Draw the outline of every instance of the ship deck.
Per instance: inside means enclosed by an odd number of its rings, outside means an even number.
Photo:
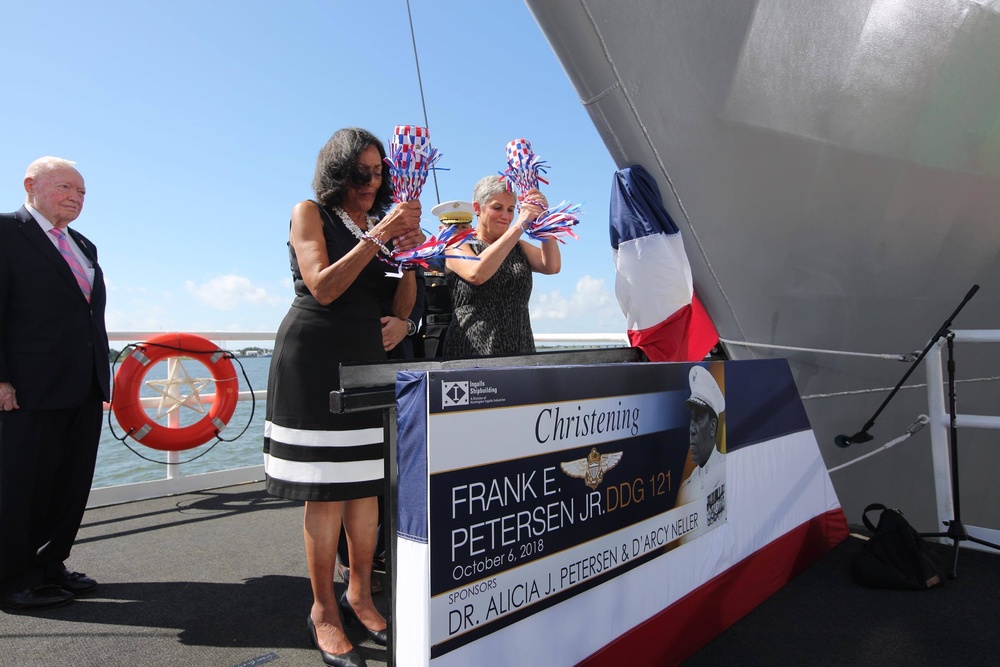
[[[304,627],[311,597],[301,536],[301,503],[269,497],[260,483],[88,509],[69,566],[101,581],[97,591],[64,607],[31,614],[0,613],[0,667],[57,665],[232,667],[271,664],[281,667],[322,665]],[[684,663],[697,666],[725,664],[738,659],[744,664],[879,665],[979,664],[1000,646],[993,624],[1000,612],[1000,556],[964,548],[959,555],[958,578],[925,593],[862,589],[851,581],[848,568],[861,543],[851,537]],[[370,666],[385,665],[385,649],[361,638],[357,624],[347,629]],[[385,593],[375,599],[386,605]],[[940,548],[945,561],[949,550]]]

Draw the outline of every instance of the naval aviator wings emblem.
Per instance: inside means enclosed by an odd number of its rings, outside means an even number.
[[[604,474],[616,466],[620,461],[623,455],[621,451],[608,454],[601,454],[593,447],[587,457],[573,461],[560,463],[560,466],[564,473],[571,477],[582,478],[588,487],[595,490],[603,480]]]

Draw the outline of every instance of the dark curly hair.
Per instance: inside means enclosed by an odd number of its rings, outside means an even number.
[[[370,146],[375,146],[383,160],[387,155],[381,141],[371,133],[361,128],[345,128],[336,131],[321,150],[318,157],[312,186],[317,199],[322,206],[327,207],[340,206],[351,183],[350,175],[360,156]],[[376,195],[372,209],[367,213],[382,216],[392,203],[392,187],[388,172],[388,168],[384,166],[382,183]]]

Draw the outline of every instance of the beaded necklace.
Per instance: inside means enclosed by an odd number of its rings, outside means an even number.
[[[358,227],[347,213],[341,207],[334,207],[333,210],[338,215],[345,226],[354,236],[360,240],[368,241],[377,245],[380,252],[386,256],[391,258],[391,251],[380,241],[367,233],[367,231],[372,229],[379,220],[375,217],[370,215],[366,215],[367,230],[364,232]]]

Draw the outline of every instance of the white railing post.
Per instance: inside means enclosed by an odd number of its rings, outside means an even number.
[[[939,530],[944,531],[943,522],[954,520],[955,516],[951,470],[951,414],[946,406],[947,390],[942,368],[943,362],[941,348],[948,343],[943,339],[929,351],[926,360],[928,406],[937,511]],[[1000,417],[993,415],[979,415],[963,414],[955,407],[955,428],[967,428],[1000,430]],[[1000,343],[1000,330],[954,330],[954,343]],[[1000,540],[1000,530],[963,524],[969,535],[995,543]],[[982,549],[972,541],[963,546]],[[942,542],[950,538],[937,538]]]
[[[167,452],[167,479],[175,479],[179,474],[179,452],[173,451]],[[179,357],[171,357],[167,359],[167,377],[172,378],[177,377],[177,366],[180,362]],[[169,412],[167,416],[167,426],[170,428],[180,428],[180,409]],[[176,384],[170,383],[168,390],[168,395],[178,400],[180,399],[180,387]]]
[[[943,382],[941,349],[944,341],[940,340],[929,351],[925,359],[929,425],[936,500],[938,531],[943,531],[943,522],[954,517],[950,468],[949,436],[950,416],[945,407],[945,392]],[[937,541],[944,541],[943,537]]]

